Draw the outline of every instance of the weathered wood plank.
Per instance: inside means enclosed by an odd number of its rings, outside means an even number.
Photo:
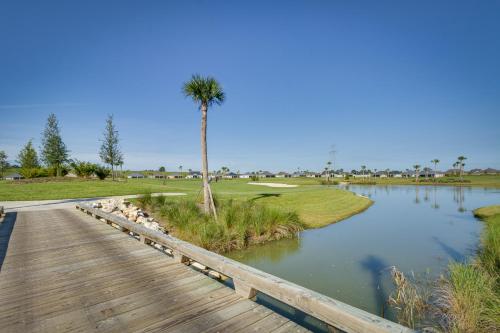
[[[179,256],[190,258],[237,281],[237,285],[244,287],[239,289],[244,295],[252,296],[255,290],[268,294],[274,298],[317,318],[332,326],[347,332],[413,332],[413,330],[367,312],[272,275],[222,256],[157,231],[149,229],[112,214],[105,213],[86,204],[78,204],[76,208],[89,212],[123,227],[128,230],[141,235],[145,238],[172,249]]]
[[[195,332],[204,322],[216,327],[213,331],[229,331],[246,326],[274,313],[270,310],[239,296],[231,289],[215,281],[172,258],[146,245],[148,238],[143,237],[141,242],[101,222],[81,214],[59,210],[36,213],[30,212],[19,213],[12,233],[3,236],[9,245],[0,275],[0,332],[102,332],[161,331],[169,330]],[[289,321],[277,315],[278,320]]]

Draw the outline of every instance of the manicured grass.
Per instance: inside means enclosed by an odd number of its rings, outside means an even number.
[[[371,205],[371,201],[344,190],[317,185],[300,185],[294,188],[274,188],[247,184],[250,180],[242,179],[220,181],[212,184],[213,193],[220,199],[233,199],[239,201],[251,200],[257,204],[264,204],[270,207],[295,211],[308,228],[321,227],[346,218],[364,210]],[[202,195],[200,180],[169,180],[143,179],[112,182],[114,181],[84,180],[75,179],[64,181],[54,181],[31,183],[0,181],[0,201],[19,200],[38,200],[95,197],[165,192],[178,192],[187,193],[182,198],[200,200]],[[317,184],[317,179],[284,179],[280,182],[295,184]],[[181,200],[180,196],[171,200]]]

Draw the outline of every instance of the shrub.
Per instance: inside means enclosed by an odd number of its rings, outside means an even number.
[[[103,180],[110,175],[111,171],[111,170],[105,167],[100,165],[96,165],[94,173],[100,180]]]
[[[48,173],[46,169],[42,168],[21,168],[20,170],[20,174],[25,178],[32,178],[47,177],[48,175]]]
[[[339,183],[338,181],[334,180],[326,180],[324,179],[320,181],[321,185],[338,185]]]
[[[260,178],[256,175],[251,175],[250,178],[252,181],[258,181],[259,179]]]
[[[167,229],[178,237],[210,250],[218,252],[225,252],[235,249],[240,249],[250,245],[278,239],[295,237],[299,231],[303,230],[304,226],[295,212],[289,212],[256,204],[250,201],[217,200],[216,204],[218,215],[217,222],[213,216],[202,213],[201,204],[193,200],[170,200],[165,197],[160,199],[156,198],[151,199],[146,195],[138,199],[139,204],[143,206],[150,205],[153,214],[158,215],[167,225]]]
[[[98,167],[96,164],[88,162],[75,160],[75,161],[71,163],[71,168],[72,166],[73,170],[78,177],[86,178],[90,178],[95,172],[97,167]]]

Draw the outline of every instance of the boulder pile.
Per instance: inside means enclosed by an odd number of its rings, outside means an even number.
[[[129,220],[129,221],[141,224],[145,227],[154,230],[166,233],[165,229],[157,222],[145,212],[125,199],[107,199],[92,203],[92,208],[98,208],[104,211],[104,212],[113,214]]]

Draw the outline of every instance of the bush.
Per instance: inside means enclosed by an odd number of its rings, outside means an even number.
[[[256,175],[251,175],[250,178],[252,181],[258,181],[259,179],[260,178]]]
[[[95,173],[97,177],[101,180],[103,180],[111,174],[111,170],[105,167],[100,165],[96,165],[94,173]]]
[[[163,197],[152,198],[147,194],[137,200],[142,207],[150,206],[151,212],[167,225],[167,229],[176,236],[197,245],[216,252],[226,252],[231,250],[244,248],[250,245],[278,239],[296,237],[299,231],[304,230],[304,225],[296,213],[268,207],[256,204],[250,201],[243,202],[231,200],[224,201],[218,200],[216,204],[218,216],[217,222],[213,216],[204,214],[201,210],[201,204],[193,200],[174,200]]]
[[[86,178],[90,178],[95,172],[97,167],[98,167],[96,164],[88,162],[75,160],[75,161],[71,163],[71,168],[72,166],[73,170],[78,177]]]
[[[20,170],[20,174],[25,178],[32,178],[47,177],[48,175],[48,173],[46,169],[42,168],[21,168]]]
[[[339,183],[338,181],[334,180],[328,180],[322,179],[324,180],[321,180],[320,184],[323,185],[338,185]]]

